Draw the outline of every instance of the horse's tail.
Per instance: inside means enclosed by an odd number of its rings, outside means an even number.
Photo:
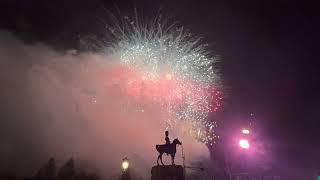
[[[159,147],[161,146],[157,145],[155,146],[157,151],[159,151]]]

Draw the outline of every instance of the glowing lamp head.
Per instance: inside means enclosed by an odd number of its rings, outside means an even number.
[[[127,171],[127,170],[129,167],[129,162],[127,158],[124,158],[122,162],[122,167],[123,171]]]
[[[243,139],[242,138],[239,142],[239,146],[243,149],[249,149],[250,145],[248,141],[249,140]]]
[[[243,129],[242,132],[244,134],[250,134],[250,131],[247,129]]]
[[[167,80],[172,80],[172,75],[168,73],[165,75],[165,76]]]

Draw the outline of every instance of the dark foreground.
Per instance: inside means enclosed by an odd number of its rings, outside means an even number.
[[[178,165],[170,165],[166,166],[156,166],[152,167],[151,174],[151,180],[185,180],[184,172],[184,168],[182,166]]]

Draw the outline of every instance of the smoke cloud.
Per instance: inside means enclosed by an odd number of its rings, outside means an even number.
[[[0,31],[0,78],[1,82],[0,95],[0,112],[1,116],[0,135],[1,146],[0,151],[0,173],[13,173],[21,175],[30,175],[35,174],[42,164],[53,156],[60,165],[72,156],[75,160],[76,166],[80,164],[85,167],[97,170],[105,177],[116,177],[121,171],[121,161],[125,156],[130,159],[132,169],[143,177],[150,177],[150,169],[156,162],[157,153],[155,149],[155,144],[163,144],[165,127],[163,119],[168,116],[165,110],[155,103],[144,101],[143,96],[138,100],[128,94],[125,89],[130,74],[121,69],[116,58],[96,53],[78,53],[74,51],[59,52],[44,44],[26,44],[9,33]],[[209,151],[205,145],[198,142],[187,133],[177,134],[170,133],[171,140],[177,137],[183,142],[183,147],[186,154],[186,164],[209,156]],[[178,147],[176,158],[178,164],[182,164],[181,147]],[[166,164],[170,162],[169,156],[163,155]]]

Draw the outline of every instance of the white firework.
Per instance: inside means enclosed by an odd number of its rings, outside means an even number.
[[[159,98],[159,92],[154,93],[154,99],[160,100],[161,104],[166,107],[167,111],[172,114],[171,118],[165,120],[168,126],[174,128],[180,122],[186,122],[192,127],[188,131],[197,139],[202,142],[207,143],[215,142],[216,136],[214,130],[217,126],[216,122],[208,120],[208,114],[212,111],[216,111],[220,104],[222,98],[220,92],[220,78],[214,66],[218,59],[217,56],[210,56],[206,44],[201,44],[201,38],[193,36],[190,32],[177,24],[169,24],[165,21],[161,20],[161,16],[157,16],[154,20],[149,23],[145,23],[136,16],[132,19],[126,16],[120,20],[115,21],[112,25],[107,27],[107,37],[105,43],[107,53],[117,57],[120,61],[120,63],[141,74],[141,80],[146,81],[153,82],[151,86],[160,86],[164,83],[159,83],[163,78],[171,82],[168,89]]]

